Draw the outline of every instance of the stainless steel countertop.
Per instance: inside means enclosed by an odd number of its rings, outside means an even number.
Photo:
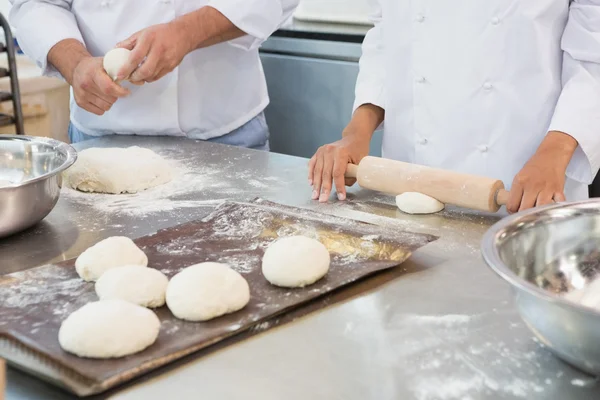
[[[170,200],[145,193],[131,200],[115,200],[106,196],[91,203],[88,196],[64,190],[57,208],[37,228],[0,242],[1,274],[74,257],[96,241],[115,234],[138,237],[206,215],[215,204],[210,200],[247,200],[258,196],[274,201],[413,231],[430,233],[440,236],[439,240],[415,252],[402,268],[408,271],[389,283],[374,285],[377,277],[344,290],[352,296],[321,311],[200,357],[193,357],[110,394],[110,398],[123,400],[176,398],[181,399],[306,399],[328,400],[439,399],[596,399],[600,397],[600,387],[594,379],[575,370],[555,358],[535,341],[516,313],[508,286],[485,266],[479,254],[479,238],[498,217],[450,210],[437,215],[413,216],[403,215],[392,206],[377,206],[361,203],[371,201],[391,203],[392,198],[355,189],[351,203],[320,205],[310,201],[304,159],[178,139],[150,138],[121,138],[92,141],[76,148],[93,145],[112,146],[139,145],[151,148],[171,159],[179,160],[188,170],[187,175],[169,187]],[[71,395],[10,368],[8,374],[8,399],[71,399]]]

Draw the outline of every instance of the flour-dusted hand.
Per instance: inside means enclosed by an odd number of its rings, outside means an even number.
[[[534,207],[565,201],[564,187],[566,179],[565,175],[567,167],[577,147],[577,141],[570,136],[560,132],[550,132],[546,137],[536,152],[515,177],[511,188],[509,200],[506,207],[510,214]]]
[[[130,95],[129,91],[114,82],[108,75],[104,69],[102,57],[86,57],[79,61],[79,62],[73,71],[71,84],[73,88],[73,94],[76,102],[79,106],[87,111],[97,115],[101,115],[110,110],[112,106],[118,99]]]
[[[116,46],[131,50],[130,59],[119,72],[117,80],[129,79],[134,84],[150,83],[158,80],[176,68],[193,48],[188,35],[185,34],[186,28],[176,20],[171,22],[152,26],[137,32]]]

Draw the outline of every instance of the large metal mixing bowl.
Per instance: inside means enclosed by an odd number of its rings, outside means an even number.
[[[595,375],[600,375],[600,312],[568,301],[562,297],[566,292],[587,287],[594,278],[600,278],[600,200],[591,200],[583,202],[559,204],[532,210],[505,218],[497,223],[485,234],[482,244],[483,256],[488,265],[511,285],[516,297],[516,304],[523,319],[536,336],[559,357],[582,370]]]
[[[0,135],[0,238],[7,236],[31,227],[46,217],[54,207],[58,200],[62,183],[61,173],[75,162],[77,155],[76,151],[69,145],[56,140],[38,137]]]

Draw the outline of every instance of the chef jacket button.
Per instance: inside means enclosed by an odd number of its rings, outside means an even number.
[[[425,78],[422,76],[420,76],[415,79],[417,83],[423,83],[425,82]]]
[[[480,145],[479,147],[479,151],[482,153],[487,153],[489,149],[487,145]]]
[[[425,18],[424,15],[420,14],[418,14],[415,18],[416,21],[419,22],[424,22]]]
[[[422,145],[426,145],[428,142],[429,141],[425,138],[421,138],[419,141],[420,144]]]
[[[483,85],[483,87],[484,89],[489,91],[490,90],[494,87],[493,86],[490,82],[485,82]]]
[[[494,17],[491,19],[491,23],[494,25],[498,25],[500,21],[501,20],[497,17]]]

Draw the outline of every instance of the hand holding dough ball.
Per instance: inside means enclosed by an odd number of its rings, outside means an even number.
[[[436,213],[444,209],[444,204],[436,199],[421,193],[415,192],[406,192],[396,196],[396,204],[401,211],[410,214],[427,214]]]
[[[114,236],[101,241],[84,251],[77,259],[75,263],[76,270],[80,277],[87,281],[95,281],[99,279],[103,273],[113,268],[129,265],[139,265],[146,267],[148,263],[148,259],[142,250],[138,248],[132,240],[126,237]]]
[[[224,264],[208,262],[187,267],[172,278],[168,285],[166,295],[166,302],[168,307],[177,318],[190,321],[206,321],[226,314],[235,312],[245,307],[249,301],[250,295],[248,283],[240,274]]]
[[[323,244],[316,240],[311,238],[300,236],[293,236],[280,239],[272,243],[265,252],[262,263],[262,272],[266,279],[273,285],[284,287],[303,287],[314,283],[326,275],[329,269],[330,263],[330,256],[328,250]]]
[[[162,307],[165,303],[165,296],[168,283],[168,278],[160,271],[140,265],[130,265],[109,270],[104,273],[98,280],[95,285],[95,289],[100,300],[105,300],[118,299],[145,307],[151,308]]]
[[[118,75],[119,72],[128,61],[130,56],[130,50],[122,48],[114,48],[106,53],[103,60],[103,66],[107,74],[116,82]]]
[[[136,353],[145,349],[154,343],[158,336],[161,324],[157,316],[151,311],[143,307],[119,300],[107,300],[87,304],[71,314],[61,325],[58,336],[60,346],[66,351],[81,357],[96,358],[116,358]]]

